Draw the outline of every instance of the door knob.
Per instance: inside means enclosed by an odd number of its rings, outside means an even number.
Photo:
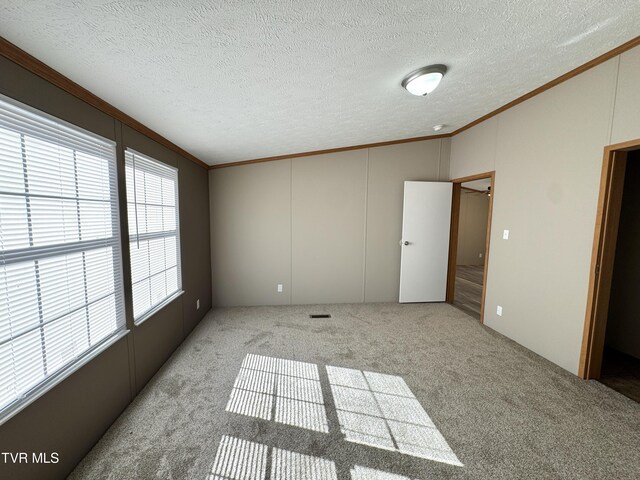
[[[407,246],[411,243],[408,241],[404,241],[404,245]]]

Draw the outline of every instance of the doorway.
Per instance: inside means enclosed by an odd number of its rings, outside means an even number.
[[[481,174],[453,180],[453,192],[449,257],[446,301],[482,322],[484,310],[490,234],[491,217],[495,175],[493,171]]]
[[[640,402],[640,307],[636,299],[640,277],[640,255],[637,246],[640,241],[640,140],[605,148],[604,158],[595,232],[588,300],[580,368],[580,376],[589,379],[597,379],[635,400]]]

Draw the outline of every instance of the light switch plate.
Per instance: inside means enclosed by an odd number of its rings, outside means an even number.
[[[496,312],[498,316],[502,316],[502,306],[497,306]]]
[[[283,291],[283,284],[278,284],[277,287],[277,291],[278,293],[282,293]]]
[[[509,230],[507,229],[506,228],[503,232],[503,239],[508,240],[509,238]]]

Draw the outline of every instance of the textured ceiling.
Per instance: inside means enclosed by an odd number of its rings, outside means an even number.
[[[194,0],[118,1],[96,0],[1,0],[0,5],[0,35],[209,164],[414,137],[432,134],[433,124],[448,124],[444,134],[464,125],[636,36],[640,19],[639,0],[520,0],[356,1],[334,0],[206,1]],[[402,77],[415,68],[434,63],[444,63],[450,68],[439,88],[430,97],[413,97],[399,86]]]

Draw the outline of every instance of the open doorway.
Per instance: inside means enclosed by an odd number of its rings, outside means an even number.
[[[640,140],[623,145],[606,148],[605,153],[592,261],[592,269],[580,373],[583,378],[598,379],[636,401],[640,401],[640,305],[637,301],[638,289],[640,282],[640,251],[637,247],[640,242]]]
[[[494,182],[494,171],[453,180],[453,192],[448,280],[446,301],[482,322],[483,318],[489,248],[490,229]]]
[[[491,179],[487,178],[461,183],[460,200],[460,209],[458,221],[458,237],[456,261],[455,287],[453,305],[480,321],[481,312],[482,290],[484,278],[484,260],[486,253],[486,244],[491,186]]]

